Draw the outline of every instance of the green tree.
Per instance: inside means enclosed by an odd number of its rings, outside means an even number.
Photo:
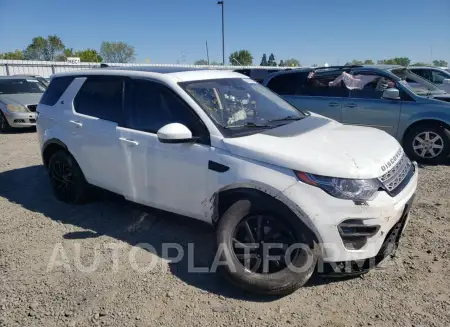
[[[411,60],[409,58],[405,57],[395,57],[393,60],[396,65],[407,66],[410,64]]]
[[[267,63],[268,66],[277,66],[274,55],[272,52],[269,57],[269,59]]]
[[[64,50],[65,46],[59,37],[55,35],[49,35],[46,39],[40,36],[32,38],[32,43],[28,45],[24,52],[25,59],[30,60],[45,60],[52,61],[56,59],[60,55],[62,50]]]
[[[264,53],[261,60],[260,66],[266,66],[268,65],[267,60],[266,54]]]
[[[229,57],[229,62],[233,65],[240,65],[245,66],[252,65],[253,60],[253,56],[251,54],[248,50],[238,50],[240,51],[233,52]]]
[[[208,64],[207,60],[203,59],[199,59],[201,60],[196,60],[194,63],[194,65],[208,65]]]
[[[284,67],[285,65],[284,61],[282,60],[281,59],[278,66],[280,67]]]
[[[364,63],[366,65],[374,65],[374,64],[373,60],[369,59],[370,60],[365,60]]]
[[[448,67],[448,62],[444,60],[433,60],[433,65],[439,67]]]
[[[216,61],[212,61],[211,63],[210,61],[210,65],[217,66],[223,65],[221,61],[220,63]]]
[[[422,62],[417,62],[411,65],[412,66],[428,66],[429,64]]]
[[[24,57],[23,52],[17,49],[13,52],[0,53],[0,59],[13,60],[24,60]]]
[[[74,57],[79,57],[81,62],[102,62],[103,60],[99,53],[94,49],[89,49],[88,47],[88,49],[77,51],[75,52]]]
[[[348,62],[344,65],[348,66],[353,65],[363,65],[364,63],[363,61],[357,60],[352,60],[351,62]]]
[[[410,59],[406,57],[396,57],[394,58],[393,58],[385,60],[379,60],[378,63],[379,64],[395,65],[408,66],[410,63]]]
[[[299,67],[300,65],[300,64],[299,60],[295,59],[296,58],[292,58],[284,60],[284,65],[287,67]]]
[[[103,41],[100,48],[100,53],[103,58],[104,62],[117,63],[125,63],[134,62],[135,58],[135,51],[134,47],[124,42],[113,42]]]

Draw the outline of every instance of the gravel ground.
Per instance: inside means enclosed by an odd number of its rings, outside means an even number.
[[[20,132],[8,135],[0,135],[0,326],[186,326],[415,326],[450,326],[450,166],[421,167],[419,188],[410,223],[403,238],[396,258],[361,278],[327,279],[315,277],[303,288],[288,297],[270,298],[247,295],[231,287],[215,274],[187,273],[189,261],[171,262],[162,251],[161,244],[165,242],[181,243],[186,250],[190,242],[195,245],[195,267],[207,266],[212,260],[213,237],[210,228],[206,225],[133,205],[114,196],[99,193],[92,202],[81,206],[71,206],[56,201],[53,196],[40,157],[35,132]],[[145,241],[156,248],[155,254],[135,246]],[[157,264],[150,272],[144,270],[151,263]],[[97,267],[88,267],[97,261]]]

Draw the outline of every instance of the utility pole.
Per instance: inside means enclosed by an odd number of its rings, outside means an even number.
[[[217,4],[220,5],[221,5],[222,13],[222,49],[223,61],[223,65],[225,65],[225,58],[224,41],[224,1],[218,1]]]
[[[207,63],[209,66],[210,63],[209,58],[209,54],[208,43],[206,40],[206,47],[207,59]]]

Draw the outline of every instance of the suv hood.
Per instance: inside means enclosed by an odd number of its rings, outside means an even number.
[[[316,114],[295,122],[249,136],[224,139],[224,143],[232,154],[286,168],[325,176],[357,179],[376,178],[382,176],[386,165],[390,166],[400,159],[399,152],[401,147],[397,140],[385,132],[374,128],[344,125]]]
[[[21,94],[1,94],[0,97],[0,102],[2,102],[6,104],[13,104],[13,103],[25,105],[34,105],[39,103],[41,96],[42,98],[42,93],[25,93]]]

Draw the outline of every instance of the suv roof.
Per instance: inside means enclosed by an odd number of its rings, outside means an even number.
[[[200,68],[161,67],[132,66],[130,67],[111,67],[87,70],[81,70],[54,74],[52,78],[67,76],[109,75],[133,76],[150,77],[162,79],[171,79],[177,82],[223,78],[249,78],[246,76],[239,73],[227,70],[219,70]]]

